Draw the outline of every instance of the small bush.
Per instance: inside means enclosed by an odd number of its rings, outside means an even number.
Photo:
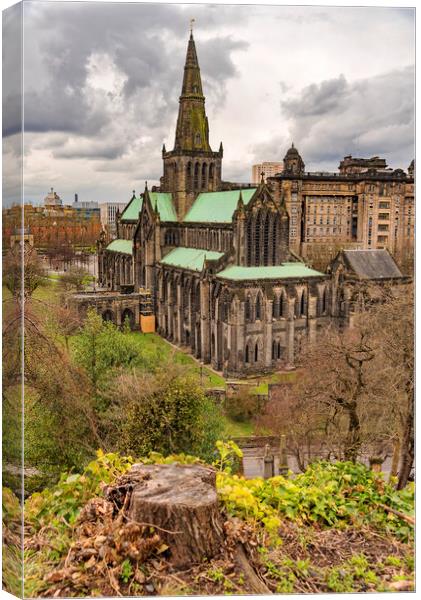
[[[227,416],[233,420],[239,422],[248,422],[258,414],[260,409],[260,403],[258,395],[247,389],[240,390],[234,395],[227,396],[225,403],[225,411]]]

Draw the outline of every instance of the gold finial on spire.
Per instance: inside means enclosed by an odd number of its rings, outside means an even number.
[[[194,17],[193,19],[192,17],[190,20],[190,32],[192,37],[193,31],[193,25],[195,21]]]

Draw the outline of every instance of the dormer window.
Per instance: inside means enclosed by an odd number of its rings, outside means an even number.
[[[195,144],[196,146],[200,146],[201,142],[201,137],[200,133],[196,133],[195,136]]]

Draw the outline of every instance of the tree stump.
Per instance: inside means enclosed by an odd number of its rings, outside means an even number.
[[[214,470],[196,465],[181,465],[176,463],[163,465],[134,465],[125,476],[126,480],[133,476],[133,481],[140,481],[133,486],[127,517],[137,522],[155,526],[162,540],[169,546],[171,553],[171,561],[177,568],[200,562],[205,558],[212,558],[220,551],[223,539],[223,521],[219,510],[216,489],[216,475]]]

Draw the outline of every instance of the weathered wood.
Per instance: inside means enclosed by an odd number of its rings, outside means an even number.
[[[406,522],[411,525],[415,525],[415,519],[412,517],[404,513],[386,505],[382,503],[378,502],[377,505],[387,511],[399,517]]]
[[[265,584],[258,576],[248,560],[243,546],[241,543],[238,543],[236,547],[235,558],[238,566],[243,572],[246,578],[249,583],[251,589],[250,591],[256,594],[265,594],[267,595],[272,594],[271,590]]]
[[[129,518],[140,523],[156,526],[160,536],[169,547],[171,552],[171,560],[175,566],[186,566],[215,556],[221,549],[223,538],[223,521],[219,510],[215,484],[216,476],[213,469],[195,465],[170,464],[166,465],[147,465],[137,464],[124,476],[137,482],[133,488],[128,513]]]

